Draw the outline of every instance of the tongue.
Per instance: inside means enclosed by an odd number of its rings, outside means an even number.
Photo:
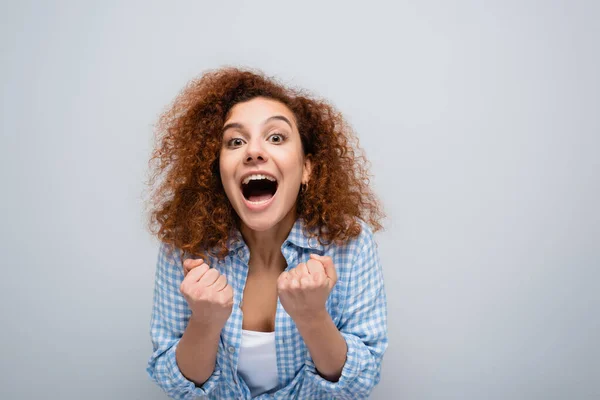
[[[252,202],[260,202],[265,201],[269,199],[274,196],[270,193],[264,193],[260,194],[254,194],[249,196],[248,200]]]

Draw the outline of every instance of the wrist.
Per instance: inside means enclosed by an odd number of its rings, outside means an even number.
[[[323,309],[318,311],[302,317],[297,317],[294,321],[299,329],[308,330],[321,327],[326,323],[332,319],[326,309]]]
[[[221,331],[225,324],[218,323],[198,316],[196,316],[192,313],[190,318],[189,323],[193,328],[195,330],[204,335],[210,336],[219,335]]]

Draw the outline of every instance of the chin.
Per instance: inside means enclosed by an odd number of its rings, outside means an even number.
[[[267,221],[246,221],[242,220],[245,225],[250,229],[254,231],[261,232],[266,231],[275,226],[275,223]]]
[[[255,213],[239,212],[238,213],[241,223],[251,230],[258,232],[262,232],[267,231],[275,227],[279,224],[288,219],[290,215],[291,209],[287,212],[280,209],[272,209],[265,212],[256,214]]]
[[[254,231],[261,232],[266,231],[274,227],[279,221],[274,218],[266,216],[255,216],[250,218],[246,217],[240,217],[241,223],[248,228]]]

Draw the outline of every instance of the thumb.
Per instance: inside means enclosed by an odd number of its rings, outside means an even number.
[[[183,267],[184,277],[193,269],[203,264],[204,260],[200,258],[201,259],[197,259],[187,258],[183,263]]]
[[[311,254],[310,256],[314,259],[321,262],[323,264],[324,270],[327,276],[332,280],[334,284],[337,282],[337,273],[334,266],[332,258],[328,256],[321,256],[317,254]]]

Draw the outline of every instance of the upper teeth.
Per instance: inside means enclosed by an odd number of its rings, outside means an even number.
[[[270,176],[259,174],[252,174],[254,175],[247,176],[242,182],[242,184],[248,184],[250,180],[257,180],[266,179],[273,182],[276,182],[276,179]]]

